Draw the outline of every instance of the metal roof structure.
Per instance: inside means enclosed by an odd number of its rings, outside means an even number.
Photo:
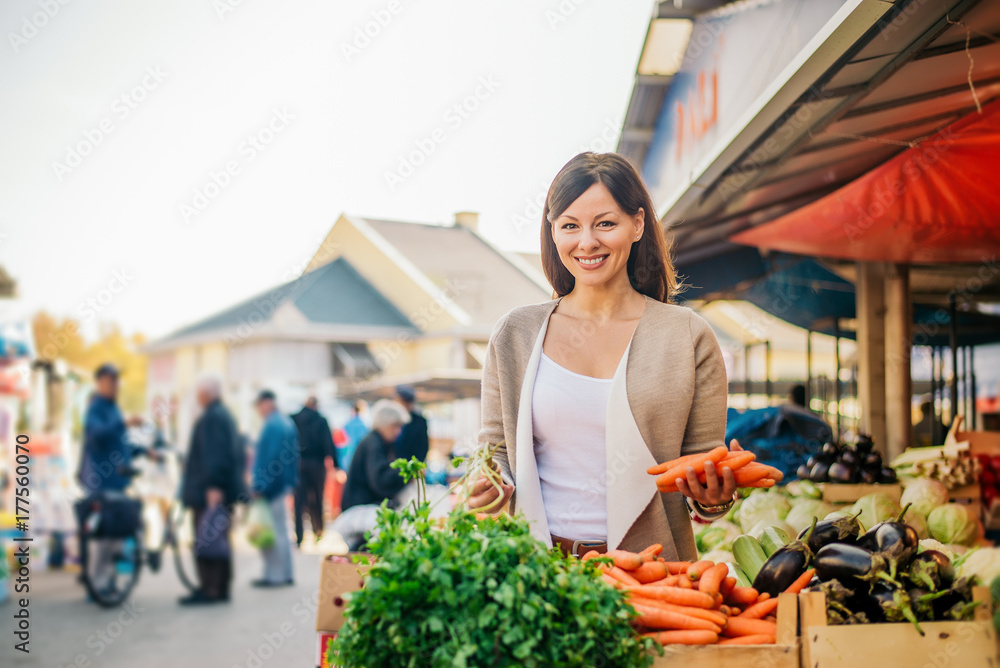
[[[701,297],[734,296],[737,287],[768,273],[771,260],[754,249],[730,243],[729,236],[753,226],[766,223],[834,191],[901,152],[1000,96],[1000,3],[983,0],[906,0],[890,3],[873,0],[848,0],[837,14],[743,115],[739,126],[728,129],[664,203],[661,214],[674,241],[678,267],[697,283],[706,280],[704,267],[726,267],[727,281]],[[641,164],[662,116],[663,98],[650,85],[670,86],[669,77],[652,82],[639,75],[618,150]],[[979,266],[911,267],[914,301],[942,305],[947,295],[977,273]],[[979,300],[1000,300],[1000,273],[994,272],[975,296]],[[853,263],[823,261],[829,268],[848,279],[853,279]],[[995,178],[998,174],[969,176],[973,178]]]

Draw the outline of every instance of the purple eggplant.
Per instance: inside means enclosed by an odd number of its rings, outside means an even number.
[[[828,472],[829,481],[833,483],[850,484],[858,482],[858,470],[856,465],[842,461],[837,461],[830,465]]]

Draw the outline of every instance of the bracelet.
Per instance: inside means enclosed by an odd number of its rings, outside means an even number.
[[[723,504],[715,506],[706,506],[697,501],[692,499],[693,504],[697,507],[700,512],[711,515],[727,512],[735,503],[735,497]]]

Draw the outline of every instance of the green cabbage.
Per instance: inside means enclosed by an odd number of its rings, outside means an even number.
[[[916,478],[906,484],[900,501],[903,507],[910,505],[912,510],[916,511],[926,519],[934,509],[949,502],[949,491],[941,482],[927,478]]]
[[[764,519],[749,530],[747,534],[758,540],[767,528],[772,527],[780,529],[792,539],[798,534],[793,527],[784,521],[780,520],[774,520]]]
[[[728,549],[734,539],[742,533],[741,529],[734,524],[723,519],[716,521],[697,530],[695,538],[697,548],[699,553],[704,553],[719,549]]]
[[[731,551],[723,550],[714,550],[700,556],[700,560],[711,561],[717,564],[722,563],[734,562],[734,556]]]
[[[967,506],[955,503],[949,503],[936,508],[930,513],[927,523],[931,537],[944,543],[950,543],[967,546],[972,545],[978,537],[979,531],[978,521],[974,514]]]
[[[982,585],[989,585],[995,579],[1000,576],[1000,548],[981,548],[971,552],[957,569],[957,576],[962,577],[977,577]]]
[[[925,539],[929,538],[929,533],[926,520],[922,514],[910,508],[904,516],[903,521],[915,530],[919,539]]]
[[[739,523],[743,531],[747,532],[762,521],[769,520],[784,520],[791,508],[789,501],[780,494],[764,493],[755,493],[744,499],[739,512]]]
[[[809,498],[799,499],[794,501],[791,509],[785,518],[785,522],[795,530],[789,534],[793,536],[796,535],[811,525],[813,518],[822,519],[835,510],[833,506],[820,500]]]
[[[851,515],[861,512],[859,520],[863,526],[870,528],[883,521],[894,520],[898,517],[902,509],[887,495],[883,493],[873,493],[862,497],[851,507]]]

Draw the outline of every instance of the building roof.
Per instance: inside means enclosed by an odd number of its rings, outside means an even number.
[[[207,335],[224,336],[227,331],[239,335],[239,328],[256,327],[271,320],[283,305],[291,304],[306,319],[305,325],[346,326],[352,328],[413,329],[413,323],[356,271],[346,259],[339,258],[294,280],[256,295],[212,316],[186,326],[151,344],[150,348],[163,348],[195,338],[202,339]]]
[[[434,284],[452,296],[456,305],[470,317],[471,323],[492,326],[500,317],[513,308],[533,301],[545,301],[552,296],[547,284],[540,272],[519,256],[501,251],[467,226],[455,224],[446,226],[365,218],[359,218],[393,246]]]

